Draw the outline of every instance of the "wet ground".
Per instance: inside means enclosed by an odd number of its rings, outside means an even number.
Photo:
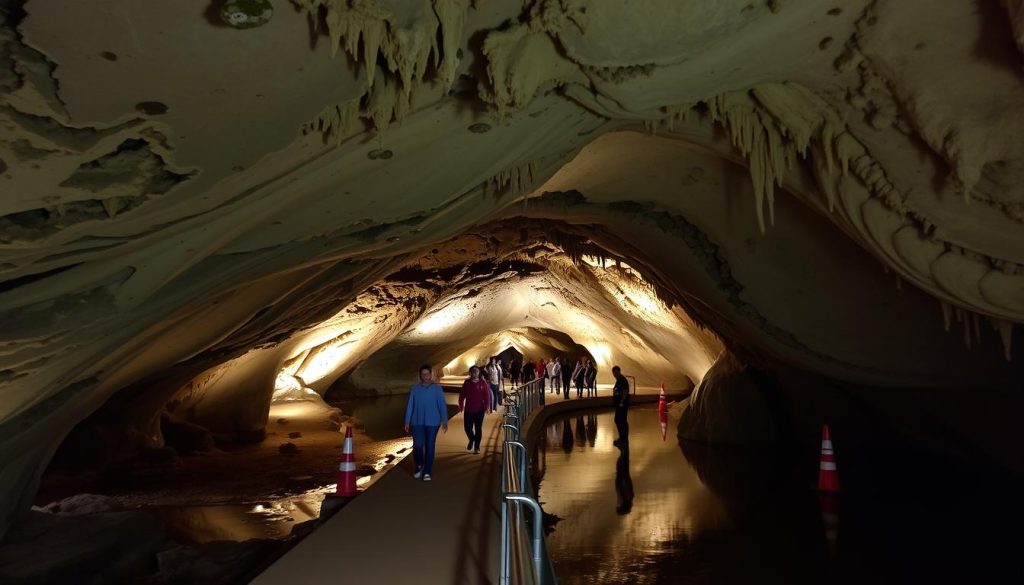
[[[145,509],[159,518],[172,539],[187,544],[256,539],[287,539],[295,526],[318,517],[324,496],[335,491],[338,461],[346,424],[339,431],[329,427],[321,417],[309,415],[302,403],[274,405],[268,425],[266,439],[260,443],[240,445],[219,445],[213,452],[186,454],[168,461],[133,461],[108,468],[96,477],[46,477],[38,501],[39,505],[81,492],[110,496],[126,508]],[[331,404],[359,421],[354,430],[355,455],[359,469],[358,488],[365,489],[406,455],[411,447],[411,438],[405,435],[401,425],[407,396],[400,395],[353,399]],[[290,443],[295,447],[282,453],[281,446]]]
[[[969,467],[919,454],[881,450],[845,451],[837,438],[836,451],[841,479],[853,486],[839,497],[823,496],[809,488],[817,471],[813,461],[784,461],[771,451],[755,452],[681,445],[673,435],[676,422],[669,420],[669,435],[663,440],[655,408],[634,408],[630,413],[629,443],[621,448],[613,444],[618,435],[609,409],[550,418],[534,450],[533,474],[545,512],[560,518],[546,540],[560,585],[605,584],[647,585],[677,583],[1023,583],[1024,569],[1019,560],[1024,540],[1018,529],[1024,522],[1024,508],[1020,501],[1024,481],[987,468]]]
[[[83,583],[83,574],[95,575],[95,582],[147,585],[222,585],[248,582],[318,526],[320,521],[347,504],[348,499],[326,499],[335,490],[345,425],[353,425],[358,488],[368,489],[411,450],[411,440],[401,428],[407,395],[352,399],[333,404],[345,417],[318,402],[300,401],[272,405],[264,441],[250,444],[219,444],[210,452],[179,454],[171,447],[91,470],[50,469],[43,476],[36,503],[41,509],[32,511],[10,531],[0,547],[0,583],[50,584]],[[454,413],[457,395],[448,394],[449,414]]]

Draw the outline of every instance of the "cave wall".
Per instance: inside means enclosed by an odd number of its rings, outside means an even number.
[[[30,498],[35,480],[66,433],[124,389],[151,386],[154,397],[173,394],[204,372],[237,367],[223,393],[196,403],[197,417],[230,428],[256,425],[274,387],[267,375],[310,348],[342,335],[320,325],[424,251],[494,220],[566,222],[602,249],[632,265],[653,288],[762,368],[793,367],[854,387],[913,393],[909,402],[930,400],[926,389],[980,393],[978,404],[997,410],[1007,389],[1022,386],[1020,347],[1013,328],[1024,320],[1024,212],[1019,7],[1013,2],[856,1],[833,7],[815,3],[725,1],[604,3],[432,0],[362,4],[309,0],[252,30],[234,30],[209,17],[207,0],[162,6],[113,0],[77,4],[4,1],[0,15],[0,401],[0,533]],[[394,311],[385,335],[354,346],[349,363],[312,384],[320,392],[355,368],[365,386],[382,386],[397,375],[365,358],[387,345],[414,347],[403,331],[455,288],[447,277],[435,290],[408,293],[424,302]],[[656,354],[671,355],[679,336],[650,332],[640,340]],[[637,369],[668,377],[671,367],[637,362]],[[605,331],[630,318],[611,314]],[[546,326],[557,329],[560,321],[540,311]],[[457,339],[463,351],[480,339]],[[628,346],[627,334],[606,341]]]

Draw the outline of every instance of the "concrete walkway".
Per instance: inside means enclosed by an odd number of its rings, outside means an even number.
[[[482,585],[498,583],[500,531],[499,498],[501,429],[501,413],[485,417],[481,454],[467,453],[461,413],[450,419],[448,433],[439,433],[432,483],[413,479],[414,463],[410,455],[367,490],[358,496],[251,582],[256,585],[298,585],[336,583],[381,584]],[[576,400],[574,389],[569,400],[548,393],[543,414],[610,405],[610,389],[599,387],[599,397]],[[657,401],[657,389],[639,388],[635,402]],[[530,419],[539,420],[539,411]]]
[[[481,453],[477,455],[466,451],[467,440],[463,428],[463,417],[460,413],[450,420],[448,433],[439,432],[433,478],[431,483],[413,479],[414,465],[411,455],[338,512],[251,582],[256,585],[296,585],[338,583],[426,584],[449,585],[498,583],[500,520],[498,505],[498,484],[500,476],[501,414],[485,416]]]

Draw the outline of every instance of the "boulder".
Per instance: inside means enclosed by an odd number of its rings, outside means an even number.
[[[778,437],[776,425],[763,390],[750,374],[748,367],[727,351],[722,353],[698,386],[680,408],[681,412],[678,432],[679,438],[716,445],[764,445],[774,443]]]
[[[165,414],[161,421],[161,429],[166,445],[174,448],[178,453],[185,454],[195,452],[207,452],[213,450],[214,446],[213,436],[207,428],[193,423],[177,420]]]
[[[50,513],[35,509],[25,516],[9,532],[0,548],[0,583],[26,585],[66,583],[96,584],[134,582],[151,571],[155,556],[165,542],[161,525],[152,515],[138,510],[90,513],[94,510],[109,509],[110,503],[96,496],[76,496],[46,507],[61,513]]]

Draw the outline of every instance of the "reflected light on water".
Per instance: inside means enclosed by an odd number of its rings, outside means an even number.
[[[621,450],[614,442],[618,436],[611,411],[559,417],[549,420],[539,448],[545,452],[535,457],[540,463],[539,496],[545,511],[562,519],[548,537],[548,546],[560,583],[622,582],[635,583],[649,582],[637,570],[659,555],[674,553],[694,536],[704,531],[720,530],[731,523],[725,503],[704,485],[673,442],[663,442],[657,411],[644,408],[630,411],[629,445]]]

